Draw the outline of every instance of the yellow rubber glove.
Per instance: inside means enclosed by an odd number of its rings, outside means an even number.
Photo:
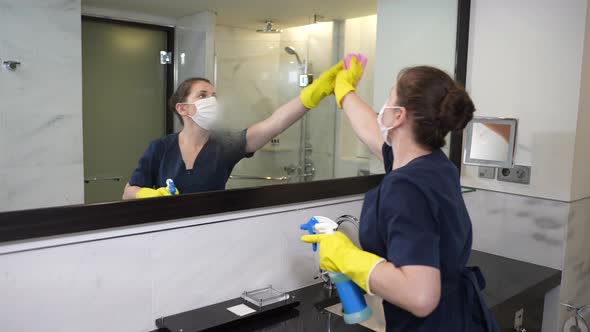
[[[349,69],[345,69],[340,71],[337,75],[335,85],[334,92],[338,107],[342,108],[341,104],[342,100],[348,93],[356,91],[356,87],[363,73],[363,68],[362,64],[358,61],[356,57],[352,57],[350,61]]]
[[[376,255],[362,250],[358,248],[349,240],[347,236],[340,232],[336,232],[332,234],[305,235],[301,237],[301,241],[308,243],[319,243],[320,269],[331,272],[340,272],[346,275],[361,288],[371,295],[369,284],[369,280],[370,274],[376,265],[384,261],[384,259]]]
[[[162,187],[157,189],[147,188],[140,188],[137,193],[136,196],[137,199],[150,198],[169,196],[171,196],[171,195],[166,187]],[[175,195],[179,195],[180,194],[178,189],[176,189],[176,191]]]
[[[343,67],[343,61],[340,62],[321,74],[313,83],[303,89],[300,94],[300,99],[302,103],[307,109],[311,109],[316,107],[320,102],[323,98],[333,93],[334,91],[335,80],[338,73]]]

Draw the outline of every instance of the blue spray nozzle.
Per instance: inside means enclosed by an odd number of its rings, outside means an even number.
[[[167,187],[166,187],[169,193],[174,196],[176,193],[176,187],[173,180],[171,179],[167,179],[166,182]]]
[[[335,285],[341,301],[344,314],[344,321],[348,324],[357,324],[369,319],[372,314],[371,308],[367,306],[364,296],[364,291],[348,277],[340,272],[329,272],[330,279]],[[310,234],[330,234],[337,229],[337,224],[330,219],[320,216],[313,217],[306,223],[301,225],[299,229],[306,231]],[[313,251],[317,251],[317,244],[313,244]]]
[[[316,233],[313,226],[319,223],[319,221],[314,217],[313,217],[306,223],[301,225],[300,228],[302,230],[308,231],[310,235],[311,234],[316,234]],[[317,251],[317,245],[315,242],[312,246],[314,252]]]

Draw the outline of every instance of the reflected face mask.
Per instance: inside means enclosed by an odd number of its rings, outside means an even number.
[[[211,97],[201,99],[194,103],[182,103],[188,105],[195,105],[196,109],[196,113],[190,117],[197,125],[206,130],[211,130],[213,126],[217,123],[219,116],[219,109],[216,97],[213,96]]]
[[[393,127],[386,127],[383,123],[383,119],[384,111],[387,109],[391,109],[398,110],[402,108],[398,106],[386,106],[384,105],[380,111],[377,118],[377,122],[382,135],[383,139],[387,145],[391,146],[391,142],[388,141],[388,136],[389,130],[393,129]]]

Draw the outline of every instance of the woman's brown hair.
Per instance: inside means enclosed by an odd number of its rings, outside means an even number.
[[[397,105],[405,107],[413,123],[413,131],[415,140],[420,144],[432,150],[439,149],[445,145],[445,138],[450,131],[461,130],[472,120],[475,109],[473,102],[464,89],[447,74],[443,71],[429,66],[419,66],[405,69],[400,72],[396,88],[397,98]]]

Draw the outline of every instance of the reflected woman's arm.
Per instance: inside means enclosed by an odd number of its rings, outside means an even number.
[[[275,137],[284,131],[300,119],[311,109],[316,107],[324,97],[331,95],[334,91],[334,83],[337,75],[342,68],[344,63],[340,62],[322,73],[313,83],[302,90],[300,96],[288,102],[280,107],[268,118],[250,127],[247,131],[246,138],[247,142],[246,147],[246,152],[251,153],[256,151],[261,148]]]
[[[297,97],[278,108],[271,116],[266,119],[251,126],[247,131],[246,138],[247,142],[246,147],[246,152],[251,153],[257,151],[269,142],[275,137],[284,131],[305,115],[309,110],[304,106],[299,97]]]
[[[125,187],[124,192],[122,198],[124,200],[136,199],[137,194],[138,192],[141,188],[138,186],[132,186],[127,183]]]
[[[382,148],[384,141],[381,135],[377,121],[377,115],[370,106],[365,103],[355,92],[349,92],[342,100],[342,105],[344,112],[349,120],[354,131],[357,136],[379,159],[383,160]]]

